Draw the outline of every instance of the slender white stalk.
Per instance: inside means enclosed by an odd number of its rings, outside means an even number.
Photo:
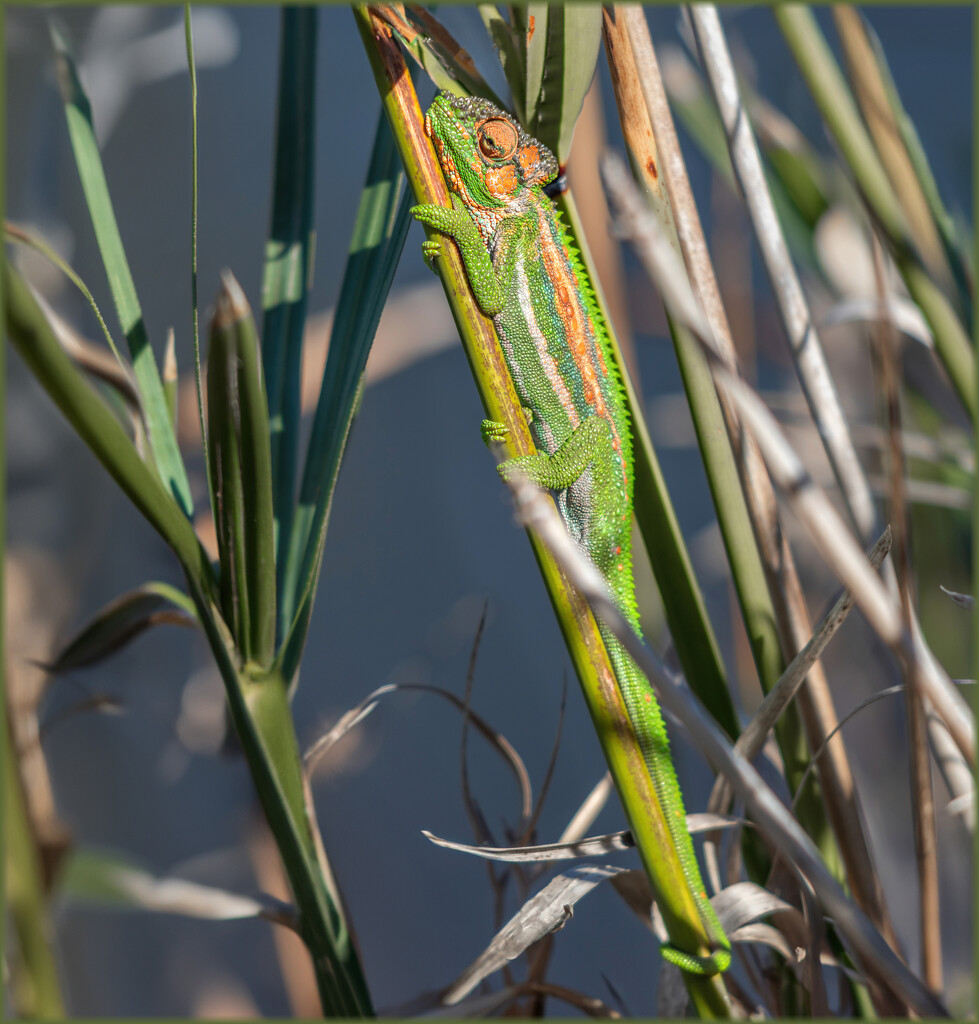
[[[863,473],[808,304],[790,255],[767,184],[757,143],[738,88],[737,78],[715,5],[697,4],[688,7],[701,60],[725,129],[731,160],[771,285],[799,378],[814,421],[852,519],[864,543],[870,542],[876,518],[870,487]]]

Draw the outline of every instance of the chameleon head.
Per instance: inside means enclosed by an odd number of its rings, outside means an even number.
[[[434,101],[425,117],[425,133],[432,139],[444,175],[451,190],[459,195],[469,208],[499,209],[519,200],[529,187],[546,185],[558,175],[557,162],[551,151],[526,133],[512,117],[484,99],[477,97],[460,98],[443,92]]]

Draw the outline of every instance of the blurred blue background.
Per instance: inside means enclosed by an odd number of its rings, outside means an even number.
[[[401,311],[384,324],[391,347],[403,331],[418,346],[374,369],[350,438],[333,505],[320,590],[294,711],[300,742],[307,746],[341,713],[386,681],[428,682],[462,694],[473,635],[484,604],[489,618],[475,670],[473,707],[516,745],[539,787],[557,727],[562,681],[568,681],[568,703],[555,780],[539,823],[539,842],[554,841],[604,768],[526,538],[516,526],[477,429],[483,412],[434,282],[419,256],[422,231],[413,225],[391,295]],[[122,715],[79,714],[53,723],[44,741],[58,812],[80,845],[124,851],[153,872],[185,874],[238,890],[260,889],[261,833],[245,765],[222,748],[221,688],[199,637],[162,627],[99,667],[53,683],[43,710],[51,719],[89,693],[111,692],[121,703]],[[492,934],[492,899],[483,863],[429,845],[420,829],[466,842],[472,836],[460,794],[460,717],[438,699],[409,693],[392,696],[341,745],[314,785],[321,828],[358,936],[376,1007],[393,1009],[452,980],[485,946]],[[180,8],[132,7],[51,9],[67,25],[77,46],[103,146],[107,176],[151,339],[158,354],[172,324],[181,372],[190,371],[190,116]],[[150,578],[181,582],[173,559],[67,427],[13,354],[7,360],[8,558],[38,617],[48,611],[61,638],[110,599]],[[256,921],[214,923],[67,905],[57,912],[58,946],[71,1012],[81,1016],[286,1015],[292,1012],[269,925]],[[273,7],[221,7],[194,11],[199,69],[200,204],[199,268],[202,326],[222,268],[231,267],[257,308],[269,207],[279,16]],[[67,140],[42,9],[6,7],[6,216],[35,226],[56,244],[91,287],[115,332],[116,323]],[[972,219],[972,14],[966,8],[868,8],[948,206]],[[379,108],[378,95],[348,8],[320,9],[315,276],[309,309],[316,315],[333,307]],[[633,1015],[653,1014],[658,963],[653,938],[607,885],[583,900],[556,941],[550,980],[608,999],[607,978]],[[852,746],[886,888],[914,864],[902,771],[901,708],[876,706],[863,743]],[[742,671],[728,581],[719,560],[709,497],[695,448],[666,444],[659,453],[732,676]],[[827,154],[832,149],[768,10],[726,7],[722,14],[737,52],[750,55],[759,88]],[[649,405],[681,390],[675,363],[647,285],[628,261],[631,315],[644,396]],[[964,978],[971,971],[969,861],[953,821],[943,885],[948,967]],[[492,828],[518,817],[517,792],[499,762],[473,737],[469,743],[473,791]],[[763,380],[771,386],[791,386],[765,283],[756,275],[755,305]],[[842,711],[884,682],[830,650],[826,664]],[[475,10],[455,7],[438,13],[485,70],[494,64]],[[689,810],[704,808],[711,774],[680,739],[675,744]],[[84,301],[49,275],[51,302],[90,338],[99,334]],[[800,556],[817,617],[834,588],[803,540]],[[683,135],[702,215],[710,231],[712,172]],[[648,12],[656,45],[680,45],[678,10],[659,7]],[[917,954],[914,900],[890,908],[913,962]],[[612,144],[621,148],[607,71],[602,67],[602,95]],[[652,591],[643,595],[651,639],[665,645]],[[592,832],[624,827],[613,799]],[[205,496],[201,459],[188,452],[197,497]],[[855,620],[844,643],[872,643]],[[627,854],[608,860],[636,867]]]

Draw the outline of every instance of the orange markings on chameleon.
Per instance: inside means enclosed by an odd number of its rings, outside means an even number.
[[[539,163],[540,159],[539,149],[535,146],[525,146],[519,150],[517,158],[526,178],[532,169]]]
[[[500,167],[491,168],[486,171],[485,179],[486,187],[490,194],[499,197],[508,196],[519,187],[516,173],[512,165],[505,165]]]

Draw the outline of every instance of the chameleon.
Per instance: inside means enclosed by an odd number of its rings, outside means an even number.
[[[560,172],[554,155],[507,114],[486,100],[441,93],[425,115],[425,126],[450,192],[451,207],[425,204],[411,208],[413,217],[456,242],[477,304],[493,321],[511,377],[535,442],[535,454],[503,461],[497,468],[505,480],[517,467],[539,485],[555,492],[559,511],[572,536],[599,568],[620,611],[641,637],[632,570],[632,440],[624,393],[609,336],[586,270],[544,188]],[[731,961],[730,944],[706,894],[689,833],[662,715],[648,680],[607,627],[598,625],[693,898],[712,947],[710,956],[694,955],[667,943],[660,947],[666,960],[693,974],[712,975],[727,969]],[[480,429],[487,445],[506,440],[506,426],[486,419]],[[435,238],[422,244],[423,253],[432,270],[443,244]]]

